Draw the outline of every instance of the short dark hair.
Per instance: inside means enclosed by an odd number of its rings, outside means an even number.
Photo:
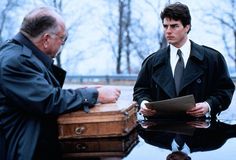
[[[21,25],[21,26],[20,30],[27,33],[29,35],[34,38],[35,37],[36,37],[48,30],[52,29],[56,29],[58,25],[57,26],[57,21],[55,17],[53,15],[51,11],[52,11],[51,9],[44,7],[40,7],[42,8],[38,8],[30,12],[29,14],[25,16]]]
[[[190,25],[190,27],[189,32],[191,28],[191,17],[190,12],[188,6],[179,2],[175,2],[177,3],[167,5],[161,13],[160,16],[162,20],[163,23],[164,19],[164,18],[168,18],[178,21],[176,20],[180,20],[184,27],[186,27],[186,25]]]

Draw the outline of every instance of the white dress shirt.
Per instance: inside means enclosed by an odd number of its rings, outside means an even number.
[[[177,48],[172,45],[170,45],[170,62],[172,71],[172,75],[174,76],[174,72],[176,64],[179,58],[179,56],[177,54],[177,50],[180,49],[182,53],[182,55],[184,62],[184,66],[185,68],[190,54],[191,48],[191,44],[189,39],[188,38],[186,42],[181,48]]]

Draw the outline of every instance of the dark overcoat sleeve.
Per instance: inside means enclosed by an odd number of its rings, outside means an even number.
[[[52,72],[51,72],[39,61],[32,55],[25,54],[17,56],[18,55],[8,57],[2,60],[1,77],[1,88],[3,92],[7,97],[8,103],[13,106],[17,105],[17,106],[26,112],[38,115],[58,115],[62,113],[77,109],[84,105],[92,105],[96,103],[98,94],[96,89],[88,89],[88,88],[72,90],[73,89],[62,89],[55,78]],[[14,54],[13,52],[8,54]]]
[[[20,159],[29,160],[33,158],[36,148],[41,148],[42,156],[49,157],[46,159],[58,159],[60,153],[58,150],[59,146],[57,138],[58,133],[57,122],[57,116],[64,113],[80,109],[83,106],[93,106],[97,101],[98,93],[95,88],[71,89],[62,89],[60,83],[54,73],[26,47],[10,43],[3,46],[0,50],[0,125],[2,128],[4,134],[2,138],[0,138],[0,147],[5,147],[5,156],[8,159]]]
[[[204,46],[203,47],[205,51],[205,59],[207,60],[208,64],[208,73],[207,73],[209,78],[208,82],[208,86],[211,86],[209,87],[205,87],[209,90],[205,90],[205,93],[209,93],[206,100],[210,106],[211,108],[211,115],[214,116],[217,114],[221,113],[221,111],[226,110],[229,106],[231,102],[234,93],[235,87],[235,86],[229,74],[226,62],[222,54],[215,50],[211,48]]]
[[[152,62],[150,57],[154,56],[155,55],[150,55],[152,56],[147,57],[142,64],[140,71],[137,78],[136,82],[134,86],[133,93],[133,100],[137,102],[140,105],[143,100],[152,101],[151,92],[152,78],[151,80],[152,74],[152,67],[148,67],[150,66]]]

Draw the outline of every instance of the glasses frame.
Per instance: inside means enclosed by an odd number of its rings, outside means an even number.
[[[56,34],[58,33],[51,32],[50,34],[57,36],[62,42],[63,44],[64,45],[67,40],[68,36],[67,34],[63,36]]]

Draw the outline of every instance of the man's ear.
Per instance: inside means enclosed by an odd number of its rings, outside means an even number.
[[[44,48],[47,48],[50,40],[50,35],[47,33],[46,33],[42,35],[41,40],[43,43]]]
[[[190,25],[186,25],[185,28],[186,33],[190,33],[189,32],[191,28],[191,25],[189,24]]]

